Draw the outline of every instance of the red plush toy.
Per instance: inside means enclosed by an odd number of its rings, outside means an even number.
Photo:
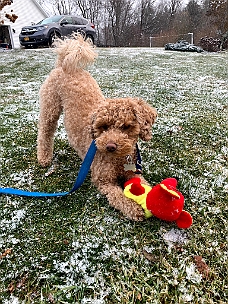
[[[159,184],[152,188],[148,185],[142,184],[140,178],[133,178],[125,183],[124,188],[124,192],[125,196],[132,199],[142,206],[145,212],[145,217],[148,218],[153,215],[162,220],[169,221],[175,221],[178,227],[184,229],[189,228],[192,224],[192,217],[188,212],[183,210],[184,204],[184,197],[176,188],[177,184],[177,180],[174,178],[168,178],[164,180]]]

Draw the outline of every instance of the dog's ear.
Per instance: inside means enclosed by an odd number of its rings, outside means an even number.
[[[157,111],[147,103],[141,99],[136,99],[134,100],[137,104],[137,106],[135,108],[135,112],[140,128],[140,132],[139,136],[142,140],[147,141],[149,141],[152,137],[152,132],[151,128],[155,121],[157,116]]]

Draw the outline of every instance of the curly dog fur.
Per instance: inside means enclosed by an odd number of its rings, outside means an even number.
[[[142,208],[132,200],[127,198],[123,194],[123,190],[119,183],[120,179],[124,181],[135,176],[134,172],[124,170],[124,165],[130,156],[135,162],[136,158],[136,143],[140,137],[143,141],[149,141],[151,138],[151,127],[156,118],[156,111],[141,99],[135,98],[128,98],[106,99],[103,95],[100,88],[95,80],[86,69],[89,64],[93,63],[97,55],[96,54],[93,47],[84,41],[82,37],[77,37],[77,39],[70,39],[60,42],[56,48],[57,56],[56,67],[51,72],[49,76],[41,87],[40,92],[40,111],[38,133],[38,141],[37,154],[39,163],[43,166],[49,165],[52,161],[54,136],[60,114],[64,111],[64,123],[70,145],[77,151],[79,156],[83,159],[93,139],[96,141],[97,151],[91,169],[92,180],[102,194],[106,195],[110,205],[119,210],[130,219],[135,220],[144,220],[144,212]]]

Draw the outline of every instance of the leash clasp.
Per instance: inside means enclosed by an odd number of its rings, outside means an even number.
[[[128,163],[124,164],[124,170],[127,171],[132,171],[136,174],[142,174],[141,156],[140,153],[139,148],[137,142],[136,145],[136,162],[134,165],[132,158],[132,156],[131,155],[127,155],[126,160],[127,158],[127,162]]]

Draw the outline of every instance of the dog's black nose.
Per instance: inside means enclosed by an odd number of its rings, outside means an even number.
[[[108,152],[113,152],[117,149],[117,145],[115,143],[111,142],[109,142],[108,144],[107,142],[106,149]]]

